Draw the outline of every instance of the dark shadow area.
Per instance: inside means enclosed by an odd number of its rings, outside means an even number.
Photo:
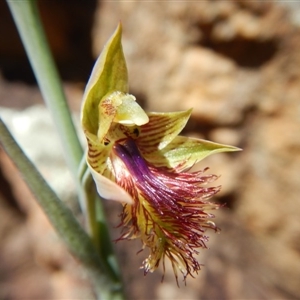
[[[90,1],[73,0],[71,6],[68,1],[50,0],[39,0],[38,4],[45,31],[60,74],[64,81],[87,81],[94,62],[91,52],[91,30],[94,17],[94,12],[97,4],[96,0]],[[15,26],[9,9],[5,1],[0,1],[0,33],[2,42],[0,45],[0,69],[3,77],[9,81],[22,81],[31,84],[35,84],[36,82],[24,49]]]
[[[238,201],[237,196],[235,193],[231,193],[226,195],[225,195],[219,198],[215,198],[216,202],[222,205],[223,205],[223,209],[227,210],[231,210],[231,211],[235,209],[235,205],[237,202]]]
[[[273,57],[277,50],[277,43],[272,40],[266,41],[248,40],[240,37],[231,41],[220,43],[215,43],[209,42],[204,46],[211,48],[215,51],[235,61],[239,66],[244,67],[254,68],[259,67],[268,61]]]
[[[212,36],[213,24],[198,24],[200,31],[201,29],[202,37],[201,42],[198,43],[203,47],[209,48],[216,52],[221,54],[231,59],[238,65],[242,67],[252,68],[256,68],[261,66],[273,58],[276,53],[278,49],[278,41],[274,39],[270,39],[262,40],[246,38],[241,36],[236,36],[231,40],[223,41],[219,40],[215,40]]]

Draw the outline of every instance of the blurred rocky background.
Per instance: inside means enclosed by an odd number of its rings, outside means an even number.
[[[212,173],[221,175],[218,181],[224,187],[214,201],[227,204],[217,214],[216,223],[222,230],[220,234],[210,234],[209,249],[200,252],[199,261],[204,264],[201,272],[178,289],[169,265],[163,284],[161,270],[145,277],[139,268],[144,253],[136,254],[140,248],[139,242],[118,242],[116,248],[123,273],[128,299],[300,299],[300,12],[300,1],[273,2],[253,1],[184,1],[180,2],[116,1],[40,1],[39,6],[46,31],[63,80],[66,93],[77,125],[82,93],[95,59],[121,19],[123,26],[123,46],[129,69],[130,91],[148,111],[171,111],[195,108],[184,134],[242,147],[244,152],[216,155],[206,159],[196,167],[203,168],[209,166]],[[0,148],[0,299],[93,299],[94,295],[85,274],[60,241],[11,162]],[[66,167],[59,142],[51,119],[43,102],[6,4],[3,0],[0,4],[0,113],[18,141],[52,186],[81,219],[72,179]],[[106,202],[113,239],[119,236],[118,221],[119,205]]]

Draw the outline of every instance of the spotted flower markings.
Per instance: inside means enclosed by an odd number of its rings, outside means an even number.
[[[120,24],[105,46],[95,65],[84,94],[81,119],[88,146],[87,163],[97,187],[98,192],[102,198],[121,202],[123,206],[121,217],[122,234],[119,240],[140,238],[142,242],[142,249],[148,249],[149,255],[143,262],[144,273],[153,272],[162,263],[165,270],[165,257],[170,260],[178,284],[178,273],[182,273],[184,281],[188,275],[194,276],[200,269],[201,265],[196,258],[200,248],[205,248],[208,237],[205,233],[207,229],[219,230],[213,221],[214,215],[208,211],[218,209],[220,205],[207,201],[220,190],[219,186],[211,188],[211,183],[217,179],[216,175],[207,174],[207,169],[194,172],[189,171],[195,163],[212,154],[240,150],[235,147],[198,139],[179,136],[190,116],[192,110],[166,113],[155,112],[147,113],[138,105],[134,96],[128,93],[128,81],[126,65],[121,43],[121,28]]]

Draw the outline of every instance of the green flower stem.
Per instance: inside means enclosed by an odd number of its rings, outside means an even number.
[[[94,182],[90,173],[88,169],[87,169],[82,179],[82,183],[85,191],[86,191],[85,196],[86,197],[88,222],[89,229],[93,240],[93,242],[101,257],[106,258],[102,261],[105,266],[109,272],[109,275],[116,280],[121,277],[120,271],[118,265],[114,252],[113,248],[111,243],[106,242],[110,238],[108,229],[106,225],[107,224],[103,206],[101,201],[95,201],[95,198],[98,196]]]
[[[13,160],[15,164],[23,176],[27,184],[36,197],[37,200],[58,233],[64,241],[72,254],[81,262],[88,272],[94,284],[98,297],[104,299],[124,299],[122,291],[122,285],[117,279],[113,280],[112,276],[108,276],[109,272],[106,266],[102,263],[101,259],[89,237],[82,228],[71,212],[57,196],[40,174],[30,160],[26,156],[16,142],[0,117],[0,141],[4,149]]]
[[[82,149],[78,139],[62,87],[60,79],[45,36],[38,12],[37,5],[35,0],[20,0],[22,1],[7,0],[7,2],[12,14],[23,43],[47,106],[50,110],[61,139],[68,165],[76,180],[78,193],[82,208],[87,207],[86,211],[93,242],[100,255],[100,260],[105,269],[105,274],[100,275],[108,277],[113,281],[121,285],[120,276],[116,264],[116,259],[113,253],[113,248],[110,240],[104,215],[100,204],[95,204],[101,201],[96,191],[93,183],[89,184],[88,189],[84,189],[81,185],[78,176],[78,168],[83,155]],[[49,211],[48,215],[50,219],[56,217],[51,216],[52,211]],[[90,209],[94,207],[98,207],[97,211]],[[97,236],[100,232],[101,236]],[[100,274],[96,273],[96,277]],[[25,175],[30,173],[24,173]]]
[[[106,217],[104,213],[104,209],[100,198],[97,192],[96,187],[90,172],[87,166],[85,157],[84,157],[79,167],[78,173],[78,177],[81,183],[83,196],[82,196],[85,200],[86,207],[85,207],[88,230],[89,230],[91,237],[96,248],[102,259],[103,264],[106,266],[109,273],[112,278],[116,279],[121,278],[120,272],[116,258],[114,254],[114,250],[110,241],[109,230],[108,232]]]
[[[83,155],[83,151],[79,141],[75,130],[61,83],[60,77],[57,70],[46,39],[42,24],[40,20],[37,5],[35,0],[24,0],[20,1],[6,0],[10,9],[21,38],[38,83],[47,106],[50,110],[64,147],[66,160],[71,171],[75,177],[77,173],[78,166]]]

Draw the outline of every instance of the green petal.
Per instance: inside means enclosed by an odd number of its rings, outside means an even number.
[[[109,95],[105,96],[102,100],[99,105],[99,125],[97,135],[100,143],[103,143],[103,140],[105,136],[108,132],[115,117],[117,113],[117,107],[122,104],[122,100],[119,94],[121,92],[114,92]]]
[[[167,113],[149,113],[149,122],[141,127],[139,138],[137,139],[137,143],[139,148],[143,154],[150,154],[167,146],[182,130],[185,126],[191,114],[191,109],[186,111]]]
[[[109,156],[109,154],[111,150],[111,146],[104,146],[98,142],[97,136],[87,132],[85,132],[87,139],[88,145],[87,158],[87,162],[90,167],[97,172],[102,174],[106,171],[107,167],[107,160]]]
[[[225,145],[212,142],[206,140],[190,138],[182,136],[178,136],[164,148],[151,154],[146,154],[145,157],[148,161],[158,167],[163,167],[174,168],[178,171],[191,167],[197,162],[212,154],[223,152],[227,152],[240,151],[241,149],[233,146]]]
[[[116,30],[110,39],[106,44],[100,56],[96,62],[84,93],[81,119],[83,128],[89,132],[97,134],[99,123],[98,106],[102,98],[109,93],[116,91],[127,93],[128,91],[128,80],[127,69],[121,43],[122,28],[120,23]]]

